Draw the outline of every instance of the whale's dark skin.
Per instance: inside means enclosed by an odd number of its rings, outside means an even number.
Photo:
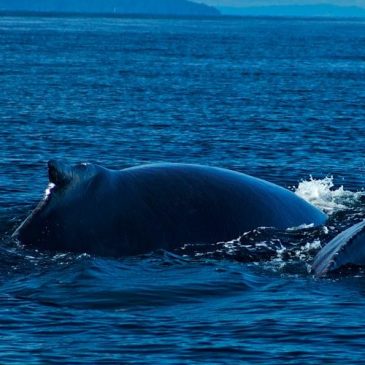
[[[198,165],[178,164],[153,164],[116,171],[91,164],[82,164],[71,167],[59,161],[50,161],[48,164],[50,181],[53,185],[49,193],[39,205],[14,233],[21,243],[50,250],[82,252],[106,256],[120,256],[140,254],[157,249],[173,249],[188,243],[212,243],[231,240],[254,228],[265,226],[282,229],[307,224],[322,225],[326,220],[326,215],[290,191],[265,181],[243,174],[229,170]]]
[[[311,268],[312,272],[317,276],[324,276],[331,273],[336,272],[340,273],[343,268],[347,266],[365,266],[365,219],[340,233],[322,248],[317,254]]]

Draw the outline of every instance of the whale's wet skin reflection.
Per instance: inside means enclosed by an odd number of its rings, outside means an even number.
[[[364,194],[364,105],[365,73],[362,56],[365,30],[363,20],[299,19],[168,19],[33,17],[0,17],[1,88],[0,97],[0,289],[1,363],[48,364],[54,363],[219,364],[249,363],[270,364],[363,364],[365,330],[364,307],[365,280],[363,268],[346,266],[346,261],[360,260],[363,246],[361,223],[365,217]],[[227,195],[210,192],[216,188],[216,175],[194,191],[184,187],[184,198],[167,186],[157,194],[169,214],[156,219],[154,199],[146,199],[156,189],[127,184],[129,193],[117,199],[119,188],[102,174],[95,178],[93,166],[104,166],[110,171],[163,162],[215,166],[244,173],[276,184],[267,207],[264,200],[246,210],[238,204],[241,197],[240,187],[235,194],[237,180],[223,179]],[[45,225],[49,231],[23,227],[30,239],[11,236],[28,216],[41,220],[41,212],[49,212],[53,223],[66,216],[65,226]],[[136,244],[120,246],[141,249],[126,256],[110,244],[110,227],[118,227],[116,232],[131,232]],[[290,214],[296,194],[318,213],[316,222]],[[246,227],[230,213],[234,210],[257,223],[257,206],[265,228]],[[125,216],[114,215],[122,201],[135,200],[141,190],[145,193],[137,205],[131,204]],[[46,163],[51,158],[65,160],[61,175],[53,168],[47,177]],[[31,214],[42,196],[48,180],[54,181],[37,213]],[[278,197],[277,185],[290,190],[284,203]],[[248,202],[268,195],[266,182],[260,195],[249,194]],[[206,205],[205,197],[213,197],[224,206]],[[162,237],[153,248],[144,237]],[[140,222],[151,217],[155,221],[146,229]],[[138,221],[142,201],[148,213]],[[183,186],[178,174],[174,186]],[[78,165],[80,161],[90,161],[91,165]],[[187,203],[189,209],[174,209]],[[175,242],[182,236],[182,247]],[[111,210],[102,202],[108,199]],[[340,273],[328,272],[339,267]]]

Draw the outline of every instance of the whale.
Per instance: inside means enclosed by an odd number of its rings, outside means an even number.
[[[328,216],[321,211],[289,190],[264,180],[223,168],[192,164],[162,163],[144,165],[115,170],[89,163],[70,165],[60,160],[50,160],[48,164],[49,183],[44,197],[35,208],[16,230],[13,235],[21,244],[51,251],[86,253],[95,255],[119,257],[147,253],[158,249],[169,250],[183,247],[188,244],[206,244],[230,241],[258,227],[271,227],[282,229],[304,225],[318,226],[324,224]]]
[[[337,273],[340,274],[342,270],[348,267],[361,266],[365,266],[365,219],[351,226],[337,235],[318,252],[314,259],[311,269],[314,275],[319,277]]]

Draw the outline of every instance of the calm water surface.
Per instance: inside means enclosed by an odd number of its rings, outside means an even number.
[[[365,185],[365,21],[307,19],[143,19],[0,17],[0,298],[0,354],[3,363],[188,363],[231,364],[238,361],[271,364],[363,363],[365,339],[365,277],[361,271],[341,277],[316,280],[307,270],[317,250],[339,231],[365,217],[365,201],[361,192]],[[248,233],[242,240],[191,249],[186,252],[156,252],[140,257],[109,259],[64,253],[39,252],[20,247],[10,237],[13,230],[41,198],[47,184],[46,161],[52,158],[62,158],[71,163],[90,161],[114,168],[159,161],[200,163],[239,170],[291,188],[330,214],[326,228],[280,232],[256,231]]]

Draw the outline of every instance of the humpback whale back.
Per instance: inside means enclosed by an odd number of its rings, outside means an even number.
[[[324,223],[327,217],[319,210],[290,191],[269,182],[240,173],[224,169],[198,165],[180,164],[154,164],[130,168],[118,171],[106,169],[95,164],[81,164],[71,167],[59,161],[49,161],[49,179],[52,184],[50,192],[14,234],[25,244],[55,250],[85,252],[111,256],[131,255],[145,252],[160,248],[171,249],[187,244],[202,243],[206,244],[235,239],[247,231],[263,226],[283,229],[304,224],[320,225]]]

